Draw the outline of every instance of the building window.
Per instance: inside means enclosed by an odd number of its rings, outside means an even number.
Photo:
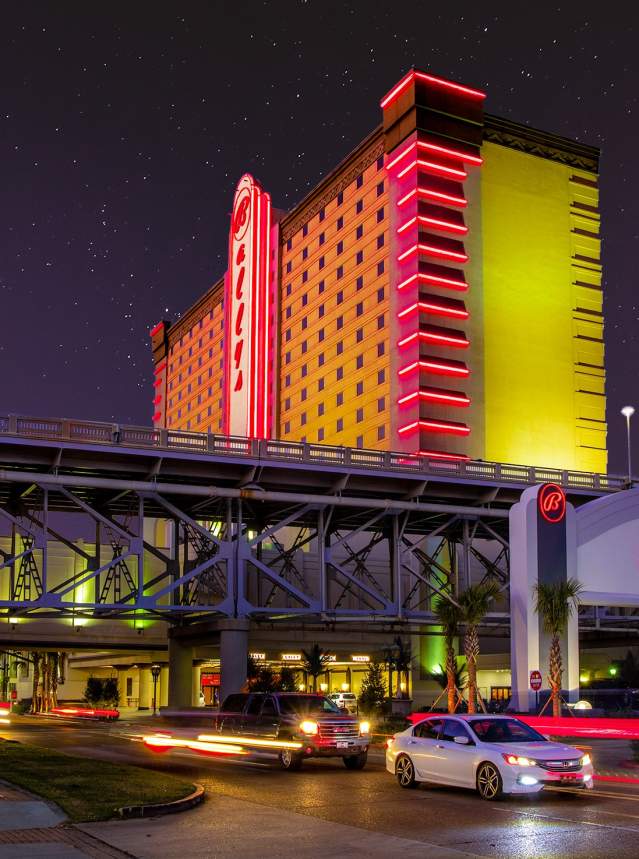
[[[364,333],[364,332],[363,328],[358,328],[356,334],[356,342],[359,342],[358,343],[363,341]]]
[[[378,371],[377,378],[377,382],[379,386],[385,382],[385,370],[383,369]]]
[[[319,221],[321,222],[324,220],[325,216],[325,208],[321,208],[319,212]]]
[[[364,310],[364,306],[363,302],[358,302],[356,306],[356,316],[360,316],[363,314]]]
[[[318,442],[322,442],[324,439],[324,430],[323,428],[319,428],[318,431]]]
[[[385,427],[386,426],[382,425],[378,427],[377,432],[377,437],[378,441],[384,440],[385,436]]]
[[[363,209],[363,199],[359,199],[356,204],[356,214],[362,213]]]
[[[357,356],[356,361],[356,369],[360,369],[363,367],[364,363],[364,358],[363,354],[361,354]]]
[[[363,250],[361,250],[357,252],[356,257],[356,265],[362,264],[364,256]]]
[[[339,266],[337,269],[337,279],[341,279],[342,278],[344,273],[343,266]]]
[[[286,294],[288,298],[291,295],[292,291],[292,284],[290,283],[286,285]]]
[[[291,352],[289,351],[287,351],[285,357],[285,364],[289,364],[291,360]]]
[[[377,353],[378,357],[384,356],[385,352],[385,344],[383,341],[377,344]]]
[[[380,155],[377,160],[377,169],[378,171],[382,169],[384,164],[384,156]]]
[[[325,360],[325,356],[323,352],[318,355],[318,367],[320,367],[324,365]]]
[[[306,412],[302,412],[300,418],[300,422],[301,426],[307,425],[306,424],[307,420],[307,416]]]
[[[291,273],[292,269],[292,261],[289,260],[286,265],[286,273]]]
[[[303,317],[302,319],[301,326],[302,330],[305,330],[307,327],[308,322],[308,318],[307,317]]]
[[[322,342],[324,340],[325,336],[325,332],[324,328],[320,328],[318,332],[318,342]]]
[[[385,296],[385,291],[384,287],[382,287],[377,290],[377,299],[378,303],[380,303],[384,300]]]
[[[343,405],[343,392],[339,392],[336,396],[336,406],[339,407]]]
[[[384,272],[384,262],[383,260],[377,263],[377,275],[379,276],[383,274]]]
[[[301,368],[301,375],[302,377],[306,377],[307,375],[307,364],[303,364]]]
[[[382,314],[378,316],[377,321],[377,329],[380,330],[384,328],[385,322],[385,316],[386,315]]]
[[[319,246],[322,246],[325,242],[325,233],[323,232],[321,233],[320,233],[318,242]]]
[[[343,367],[338,367],[336,371],[336,380],[339,381],[343,379]]]
[[[384,209],[382,206],[377,212],[377,223],[379,223],[383,221],[384,217]]]
[[[358,188],[362,187],[364,180],[363,174],[360,174],[357,178],[356,183],[356,187]]]
[[[308,223],[307,223],[303,225],[302,233],[303,237],[306,237],[308,233]]]
[[[308,302],[308,293],[304,293],[302,296],[302,302],[301,300],[302,306],[306,306]]]
[[[308,340],[303,340],[301,346],[301,350],[302,354],[306,354],[308,346]]]
[[[361,224],[357,227],[356,232],[356,239],[361,239],[363,235],[363,224]]]
[[[319,379],[318,380],[318,392],[321,392],[324,388],[324,379],[323,377]]]
[[[343,341],[339,341],[336,345],[336,354],[340,356],[343,352]]]
[[[285,387],[289,387],[291,383],[291,378],[290,374],[287,374],[285,377]]]
[[[381,249],[384,245],[384,235],[383,233],[377,236],[377,249]]]
[[[356,386],[356,396],[361,396],[363,393],[363,381],[359,381]]]
[[[360,407],[360,408],[357,409],[356,414],[356,422],[362,422],[364,418],[364,409]]]
[[[359,450],[363,448],[363,436],[361,435],[356,437],[356,446]]]
[[[376,188],[377,196],[378,197],[382,195],[384,191],[384,183],[383,181],[379,183],[378,183]]]
[[[301,400],[302,402],[306,400],[307,398],[307,388],[305,387],[301,389],[301,395],[300,393]]]
[[[287,241],[287,251],[291,251],[292,249],[292,238],[289,238]]]
[[[303,248],[302,255],[302,259],[305,260],[307,259],[308,255],[308,248],[307,246]]]
[[[285,334],[285,342],[289,342],[291,340],[292,334],[292,330],[290,329],[288,329]]]
[[[340,255],[343,251],[343,241],[339,241],[336,247],[336,251],[337,255]]]
[[[336,304],[338,305],[342,303],[344,298],[343,291],[344,290],[341,290],[337,292],[336,299]]]
[[[319,259],[319,261],[318,266],[320,270],[324,268],[325,264],[325,257],[323,256],[322,255]]]
[[[336,324],[336,329],[339,330],[343,328],[343,315],[342,317],[341,315],[337,317]]]
[[[318,318],[322,318],[324,316],[325,310],[325,305],[321,304],[318,309]]]
[[[336,228],[338,231],[342,229],[344,224],[344,220],[343,216],[340,216],[337,220],[336,224]]]
[[[290,434],[290,421],[286,421],[284,425],[284,434]]]
[[[364,284],[364,280],[363,276],[358,276],[356,280],[356,290],[358,291],[362,289]]]
[[[385,410],[385,397],[380,397],[377,402],[378,412],[379,413],[384,412]]]
[[[318,417],[324,415],[324,404],[323,402],[318,404],[317,413]]]
[[[308,278],[308,271],[304,271],[302,274],[302,282],[305,283],[307,282]]]
[[[339,418],[336,423],[336,430],[338,433],[343,431],[343,418]]]
[[[318,293],[321,294],[323,293],[325,288],[325,284],[324,280],[321,280],[318,285]]]
[[[291,406],[291,401],[290,397],[285,398],[284,406],[284,410],[286,411],[290,410]]]
[[[342,205],[343,201],[343,193],[341,190],[337,195],[337,206]]]

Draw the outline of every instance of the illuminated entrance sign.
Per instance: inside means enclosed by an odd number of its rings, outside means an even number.
[[[270,303],[269,280],[271,214],[270,197],[249,174],[245,174],[238,183],[234,198],[229,245],[229,262],[226,286],[226,320],[225,343],[226,377],[225,400],[225,430],[228,435],[239,435],[254,438],[268,438],[268,405],[270,386],[269,353],[269,327]]]
[[[545,520],[551,523],[558,523],[563,520],[566,512],[566,499],[565,494],[561,487],[555,484],[548,483],[543,485],[540,489],[538,495],[538,504],[539,512]]]

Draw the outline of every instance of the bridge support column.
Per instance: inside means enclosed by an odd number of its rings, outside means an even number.
[[[193,649],[192,645],[184,643],[178,639],[169,637],[168,642],[169,673],[168,682],[168,708],[193,707],[193,683],[192,679],[193,669]]]
[[[228,619],[217,622],[220,633],[220,668],[221,672],[220,685],[220,701],[223,702],[227,695],[240,691],[246,681],[247,671],[249,621],[245,619]]]

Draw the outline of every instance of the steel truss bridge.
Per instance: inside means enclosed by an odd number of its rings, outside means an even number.
[[[488,462],[432,460],[409,454],[243,438],[82,421],[0,416],[0,618],[162,619],[183,625],[219,618],[248,618],[255,622],[349,623],[368,626],[400,623],[416,627],[433,622],[432,597],[479,580],[492,577],[499,582],[504,599],[487,619],[487,625],[507,627],[509,570],[508,511],[528,485],[549,481],[559,483],[575,506],[628,485],[619,477]],[[73,561],[61,566],[58,561],[61,552]]]

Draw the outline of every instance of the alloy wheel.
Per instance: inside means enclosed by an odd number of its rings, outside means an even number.
[[[501,777],[497,768],[492,763],[484,763],[480,768],[477,775],[477,790],[482,798],[488,800],[495,800],[501,793]]]
[[[415,783],[415,776],[413,763],[407,756],[403,756],[398,759],[396,766],[396,776],[401,787],[405,788],[412,787]]]

